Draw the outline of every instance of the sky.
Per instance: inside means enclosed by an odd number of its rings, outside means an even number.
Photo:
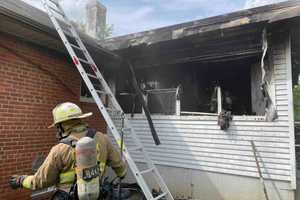
[[[161,27],[180,23],[204,18],[236,11],[247,8],[256,7],[262,5],[284,1],[285,0],[100,0],[101,3],[107,7],[107,24],[113,25],[113,36],[118,36],[152,29]],[[69,17],[76,21],[82,21],[85,15],[84,10],[85,5],[88,0],[62,0],[62,5]],[[41,0],[22,0],[28,3],[42,9]]]

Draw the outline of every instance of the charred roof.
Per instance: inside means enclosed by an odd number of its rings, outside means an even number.
[[[261,33],[265,26],[269,23],[279,22],[300,16],[300,2],[297,0],[250,9],[194,21],[123,36],[111,38],[101,42],[81,33],[81,36],[91,54],[95,59],[96,63],[104,64],[110,67],[119,65],[120,63],[115,61],[121,58],[111,51],[124,55],[134,61],[139,66],[160,66],[165,64],[186,62],[228,57],[237,56],[247,56],[256,54],[261,51]],[[47,14],[46,13],[19,0],[0,0],[0,32],[11,34],[33,43],[61,52],[66,53],[65,49]]]
[[[156,43],[165,42],[170,40],[174,40],[197,35],[199,36],[204,35],[208,32],[219,31],[230,28],[241,27],[247,25],[280,21],[300,16],[300,2],[296,0],[270,5],[249,9],[222,15],[208,18],[179,24],[151,30],[107,39],[103,45],[111,50],[118,50],[123,49],[134,46],[143,45],[151,45]]]

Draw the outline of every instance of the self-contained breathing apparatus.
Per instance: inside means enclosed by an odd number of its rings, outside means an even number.
[[[58,190],[53,194],[52,200],[99,200],[104,199],[115,200],[126,199],[133,194],[137,194],[143,197],[143,193],[142,192],[137,184],[123,184],[122,185],[120,181],[119,184],[115,184],[116,178],[109,182],[107,178],[101,184],[100,176],[101,172],[100,171],[99,162],[97,159],[97,149],[94,137],[95,137],[96,133],[96,129],[89,128],[86,136],[78,140],[68,136],[70,134],[65,134],[62,125],[61,127],[57,126],[58,130],[58,134],[60,138],[60,143],[66,144],[71,146],[75,156],[75,165],[74,167],[76,172],[74,180],[68,193],[62,190]]]
[[[53,199],[84,200],[95,200],[99,199],[100,193],[100,171],[99,164],[97,160],[97,153],[96,143],[94,137],[97,130],[89,128],[86,136],[78,140],[67,136],[63,136],[62,132],[64,131],[63,128],[58,126],[59,134],[61,138],[60,143],[66,144],[71,146],[73,153],[75,157],[75,165],[74,167],[76,172],[74,180],[69,193],[58,190],[54,195]]]

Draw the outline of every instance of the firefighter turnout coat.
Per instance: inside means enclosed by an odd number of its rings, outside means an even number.
[[[75,178],[75,150],[70,145],[59,143],[53,147],[45,160],[38,170],[34,175],[27,176],[23,182],[23,187],[29,189],[33,190],[40,189],[51,186],[55,185],[59,187],[65,185],[69,185],[73,183]],[[121,160],[120,154],[116,148],[113,145],[111,141],[107,135],[97,132],[94,138],[95,138],[97,146],[97,159],[99,164],[100,170],[100,179],[102,178],[105,172],[106,166],[111,166],[113,170],[114,170],[118,177],[124,177],[127,171],[125,162]],[[80,132],[71,132],[70,136],[78,140],[81,138],[86,136],[87,132],[87,127],[82,124],[74,128],[83,130]]]

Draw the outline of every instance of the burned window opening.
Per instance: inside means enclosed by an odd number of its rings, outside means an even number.
[[[231,111],[235,115],[264,115],[265,109],[264,101],[261,92],[261,79],[260,56],[254,56],[245,58],[220,62],[194,63],[181,64],[140,69],[136,69],[137,78],[141,88],[144,92],[144,97],[148,104],[149,109],[152,114],[173,115],[188,115],[192,114],[201,115],[217,115],[220,111],[220,107],[225,110]],[[130,82],[127,77],[118,77],[117,90],[117,99],[126,113],[143,113],[142,108],[136,98],[134,92],[130,90]],[[218,88],[220,89],[221,99],[221,106],[218,102]],[[260,94],[259,99],[256,94]]]
[[[145,94],[145,99],[149,108],[151,114],[152,113],[168,115],[172,115],[177,114],[175,115],[180,115],[180,97],[182,88],[180,84],[179,86],[175,88],[161,89],[155,89],[155,88],[147,90],[144,90]]]

